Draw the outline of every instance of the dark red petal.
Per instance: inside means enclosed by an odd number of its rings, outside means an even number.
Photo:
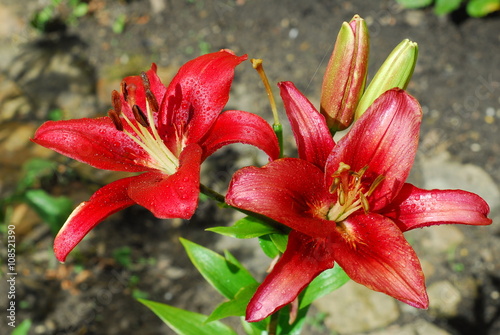
[[[93,194],[89,200],[80,204],[72,213],[58,233],[54,241],[54,251],[56,256],[59,261],[64,262],[67,256],[73,249],[88,233],[92,229],[103,220],[112,214],[136,203],[128,197],[127,190],[129,183],[136,177],[130,177],[118,180],[103,187]]]
[[[488,225],[492,223],[492,220],[486,217],[490,210],[488,204],[479,196],[473,193],[460,190],[426,190],[420,189],[410,184],[406,183],[398,195],[390,205],[378,212],[393,219],[402,231],[433,225],[445,224]]]
[[[220,51],[201,56],[183,65],[168,87],[162,103],[160,114],[160,133],[165,134],[169,138],[180,130],[186,135],[189,143],[197,143],[206,133],[222,110],[229,98],[230,87],[234,76],[234,68],[243,61],[247,59],[246,55],[239,57],[227,50]]]
[[[325,188],[323,184],[323,172],[315,165],[304,160],[292,158],[282,158],[274,161],[261,168],[253,167],[246,167],[236,172],[233,176],[225,201],[230,205],[264,215],[302,233],[317,237],[322,237],[330,231],[335,229],[335,223],[324,219],[332,201],[332,196]]]
[[[339,228],[340,236],[334,239],[331,245],[335,259],[351,279],[373,290],[387,294],[414,307],[423,308],[428,308],[428,298],[426,293],[424,276],[418,259],[414,251],[404,237],[400,229],[390,219],[377,214],[368,214],[352,215],[343,222],[344,229]]]
[[[339,167],[340,162],[349,165],[353,171],[358,171],[364,167],[369,166],[365,176],[374,179],[379,175],[383,175],[385,179],[375,191],[369,200],[372,210],[377,210],[387,205],[397,195],[407,178],[413,163],[418,144],[419,130],[422,114],[420,106],[416,100],[404,91],[399,89],[392,89],[381,95],[369,108],[359,120],[355,121],[353,127],[344,138],[342,138],[332,152],[327,163],[326,183],[331,186],[332,180],[332,175]]]
[[[234,143],[241,143],[253,145],[267,153],[271,160],[279,158],[279,146],[277,138],[273,130],[266,120],[257,115],[241,111],[224,111],[216,120],[213,126],[201,143],[204,150],[202,161],[224,145]]]
[[[324,239],[315,239],[292,230],[289,236],[287,248],[285,252],[270,273],[259,287],[247,307],[246,320],[250,322],[260,321],[273,313],[282,307],[292,302],[305,287],[318,275],[325,270],[334,267],[334,262],[333,255],[326,244]]]
[[[319,168],[324,169],[326,161],[335,144],[331,134],[326,124],[324,116],[319,113],[305,96],[296,88],[292,82],[282,82],[278,84],[280,89],[280,93],[288,116],[298,149],[299,157],[308,161],[318,166]]]
[[[180,159],[180,166],[175,174],[169,176],[160,172],[149,172],[136,177],[128,189],[129,195],[136,203],[148,209],[158,218],[176,218],[189,219],[194,213],[198,204],[201,155],[201,149],[197,144],[193,144],[186,147],[181,154]]]
[[[32,141],[69,157],[88,164],[97,168],[118,171],[127,171],[136,172],[148,170],[150,169],[137,163],[137,162],[150,160],[148,154],[122,131],[118,131],[110,118],[104,117],[93,119],[78,119],[58,121],[49,121],[44,123],[36,132]]]

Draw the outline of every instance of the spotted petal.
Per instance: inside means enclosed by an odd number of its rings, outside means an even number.
[[[54,251],[56,256],[59,261],[63,262],[71,251],[88,233],[92,229],[103,220],[112,214],[130,206],[136,203],[127,195],[127,189],[130,183],[135,177],[120,179],[101,188],[87,201],[80,204],[72,213],[58,233],[54,242]]]
[[[225,202],[233,206],[265,215],[293,229],[314,237],[322,237],[335,227],[335,223],[324,219],[329,205],[332,201],[332,196],[325,188],[323,184],[323,172],[315,165],[304,160],[292,158],[283,158],[272,162],[261,168],[253,167],[247,167],[240,170],[235,173],[229,187]]]
[[[206,137],[201,144],[204,149],[203,160],[222,146],[233,143],[241,143],[253,145],[267,153],[271,160],[279,158],[279,147],[277,138],[273,130],[267,122],[262,118],[254,114],[242,111],[233,111],[224,111],[216,120]]]
[[[259,287],[247,307],[246,320],[250,322],[259,321],[265,318],[284,306],[292,302],[305,287],[318,275],[325,270],[333,267],[334,263],[333,255],[328,248],[324,240],[314,239],[306,235],[293,231],[289,235],[287,249],[270,273]]]
[[[185,148],[181,154],[179,161],[180,165],[176,173],[172,175],[167,175],[160,172],[148,172],[134,178],[129,187],[128,192],[129,196],[138,204],[148,209],[158,218],[178,218],[189,219],[195,212],[198,202],[199,191],[201,155],[201,148],[196,144],[192,144]]]
[[[410,184],[406,183],[390,206],[383,209],[380,213],[386,216],[393,218],[402,231],[406,231],[427,226],[443,224],[489,225],[493,221],[486,217],[489,212],[489,206],[483,199],[476,194],[460,190],[424,190],[416,187]]]
[[[243,61],[247,59],[247,55],[239,57],[226,49],[221,51],[204,55],[196,58],[183,65],[168,87],[162,102],[160,121],[160,134],[166,134],[168,139],[175,138],[176,132],[182,131],[186,135],[187,143],[198,143],[206,133],[222,110],[229,98],[229,93],[234,74],[234,68]]]
[[[277,85],[280,87],[280,93],[284,103],[285,110],[286,110],[297,145],[299,157],[312,163],[323,169],[328,156],[335,144],[331,134],[326,124],[325,117],[318,112],[311,103],[295,86],[292,82],[282,82]]]
[[[424,276],[416,254],[404,237],[400,229],[390,219],[374,213],[352,215],[339,226],[340,233],[330,245],[336,261],[351,279],[373,290],[387,294],[414,307],[423,308],[428,308],[428,299],[425,287]]]
[[[148,168],[137,162],[145,162],[149,160],[148,154],[128,136],[123,132],[116,129],[112,121],[106,117],[90,119],[89,118],[46,122],[36,131],[32,141],[38,144],[51,149],[64,155],[98,168],[107,170],[136,172],[148,170]]]
[[[380,186],[376,188],[370,200],[371,210],[377,210],[387,205],[399,192],[407,178],[414,160],[418,144],[419,130],[422,114],[420,106],[416,100],[404,91],[399,89],[393,89],[386,92],[375,101],[360,119],[356,121],[347,135],[340,140],[328,159],[326,170],[326,185],[332,185],[332,176],[338,169],[341,162],[349,165],[352,171],[358,171],[368,166],[366,177],[375,179],[379,174],[385,177]]]

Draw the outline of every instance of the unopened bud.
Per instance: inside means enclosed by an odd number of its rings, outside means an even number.
[[[365,21],[356,14],[349,23],[344,22],[337,37],[336,43],[326,71],[323,79],[320,112],[325,116],[329,128],[333,132],[347,128],[351,123],[359,100],[363,92],[365,84],[368,64],[369,44],[369,39],[368,30]]]
[[[395,88],[406,89],[414,70],[417,59],[418,49],[417,43],[405,39],[394,49],[381,66],[368,86],[359,103],[356,110],[355,119],[359,118],[380,95],[390,89]]]

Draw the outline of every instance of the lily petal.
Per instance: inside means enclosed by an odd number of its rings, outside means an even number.
[[[279,146],[277,138],[273,130],[267,122],[262,118],[254,114],[242,111],[224,111],[216,120],[213,126],[206,137],[201,144],[204,150],[202,161],[223,146],[233,143],[241,143],[253,145],[267,153],[271,160],[276,160],[279,156]]]
[[[101,118],[89,119],[88,118],[57,121],[47,121],[37,130],[32,141],[43,146],[69,157],[85,163],[97,168],[108,170],[138,172],[150,169],[140,164],[136,163],[141,160],[145,162],[149,160],[148,154],[128,136],[123,131],[118,131],[110,118],[102,117]]]
[[[59,261],[64,262],[67,256],[74,248],[88,233],[92,229],[103,220],[112,214],[130,206],[136,203],[127,196],[127,189],[130,183],[135,177],[131,177],[118,180],[103,187],[93,194],[89,200],[80,204],[72,213],[58,233],[54,241],[54,251],[56,256]]]
[[[264,215],[302,233],[317,237],[322,237],[330,231],[335,229],[335,223],[324,219],[329,206],[332,202],[332,195],[323,187],[323,172],[315,165],[304,160],[293,158],[282,158],[274,161],[261,168],[253,167],[248,167],[241,169],[234,174],[226,196],[226,202],[230,205]]]
[[[377,210],[387,205],[399,192],[408,176],[415,157],[418,144],[419,130],[422,114],[420,106],[416,100],[404,91],[399,89],[392,89],[384,93],[374,102],[360,119],[355,122],[353,128],[341,139],[328,158],[326,170],[326,185],[332,185],[332,175],[338,169],[341,162],[350,166],[351,170],[358,171],[367,166],[369,167],[365,176],[375,179],[379,175],[386,177],[369,199],[371,210]]]
[[[278,84],[280,92],[297,145],[299,157],[310,162],[323,169],[327,159],[335,144],[327,125],[324,116],[318,112],[308,99],[298,90],[292,82],[282,82]]]
[[[370,213],[350,216],[339,228],[341,234],[330,244],[336,261],[341,266],[351,279],[373,290],[387,294],[414,307],[423,308],[428,308],[428,298],[426,293],[424,276],[416,254],[404,237],[400,229],[390,219],[377,214]]]
[[[493,221],[486,217],[490,210],[488,204],[479,196],[473,193],[460,190],[424,190],[416,187],[410,184],[406,183],[391,205],[383,209],[380,213],[386,216],[391,217],[403,232],[413,229],[427,226],[443,224],[489,225]]]
[[[191,144],[182,151],[179,161],[180,165],[176,173],[170,176],[159,172],[148,172],[136,177],[130,184],[128,191],[129,196],[138,204],[146,208],[150,211],[158,218],[176,218],[189,219],[194,213],[198,204],[200,167],[202,150],[197,144]]]
[[[287,248],[285,252],[276,264],[271,272],[259,287],[249,303],[246,314],[246,320],[250,322],[260,321],[273,313],[282,307],[292,302],[305,287],[318,275],[325,270],[334,267],[334,262],[333,255],[328,249],[323,240],[313,238],[295,231],[292,231],[289,235]]]
[[[237,65],[247,59],[246,55],[239,57],[226,49],[221,51],[204,55],[196,58],[183,65],[168,87],[164,97],[160,111],[160,134],[167,134],[166,138],[175,138],[175,133],[181,130],[186,133],[187,143],[197,143],[204,136],[227,102],[229,98],[230,87],[234,76],[234,70]]]

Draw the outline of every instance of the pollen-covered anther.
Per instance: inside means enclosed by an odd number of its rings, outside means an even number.
[[[369,178],[365,176],[369,166],[366,166],[357,171],[352,171],[349,165],[341,162],[337,171],[332,175],[333,179],[330,189],[331,193],[337,192],[336,203],[328,210],[327,218],[338,223],[344,220],[353,213],[361,209],[366,213],[370,211],[369,198],[384,179],[384,176],[379,175],[369,184]]]
[[[120,113],[121,115],[122,105],[121,98],[119,92],[118,92],[115,90],[113,90],[112,93],[112,104],[113,108],[119,117]]]
[[[123,131],[124,127],[121,119],[116,111],[117,110],[110,109],[108,112],[108,116],[112,121],[115,127],[118,131]]]
[[[145,94],[147,102],[149,103],[149,107],[153,113],[157,113],[159,110],[159,104],[154,94],[152,93],[149,78],[148,78],[146,73],[142,71],[141,76],[145,90]]]
[[[134,105],[132,108],[133,114],[136,121],[142,126],[146,128],[150,127],[146,116],[143,111],[142,111],[138,105]]]
[[[123,97],[126,102],[128,98],[128,96],[127,83],[124,81],[122,81],[120,86]]]

